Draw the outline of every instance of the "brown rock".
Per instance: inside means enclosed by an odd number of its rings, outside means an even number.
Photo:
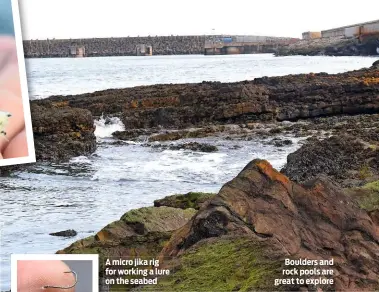
[[[229,124],[233,123],[244,124],[259,121],[293,121],[319,117],[358,114],[370,114],[379,112],[379,70],[372,68],[332,75],[323,73],[294,75],[279,77],[269,77],[258,78],[252,81],[247,81],[230,83],[206,82],[195,84],[179,84],[144,86],[129,88],[108,90],[74,96],[60,97],[52,97],[45,101],[37,101],[38,104],[45,102],[66,103],[70,106],[89,109],[95,117],[103,114],[120,116],[127,129],[154,128],[160,126],[166,128],[182,128],[215,124]]]
[[[75,156],[86,155],[93,153],[96,149],[96,138],[94,134],[95,127],[92,115],[88,110],[76,108],[72,108],[65,105],[59,106],[46,102],[41,105],[31,102],[31,112],[35,147],[37,160],[65,161]]]
[[[274,170],[268,162],[261,160],[255,160],[247,165],[237,177],[223,186],[218,195],[205,206],[184,226],[176,231],[161,253],[162,256],[171,256],[186,259],[209,240],[213,239],[213,245],[227,238],[232,238],[236,241],[242,238],[248,238],[251,246],[260,244],[261,254],[265,254],[267,261],[282,261],[286,258],[297,259],[334,259],[335,285],[321,286],[322,290],[345,291],[373,291],[379,286],[379,226],[373,222],[367,212],[359,208],[345,192],[326,178],[319,178],[302,185],[292,182],[285,176]],[[266,287],[260,287],[260,290],[272,289],[272,283],[268,283]],[[276,273],[282,273],[278,266]],[[295,285],[294,290],[301,288]],[[169,287],[175,290],[175,285]]]

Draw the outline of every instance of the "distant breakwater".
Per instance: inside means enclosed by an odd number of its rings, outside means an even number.
[[[68,57],[72,56],[71,47],[84,47],[86,56],[90,57],[101,56],[136,56],[136,46],[142,44],[153,46],[153,55],[178,55],[203,54],[205,39],[210,36],[150,36],[146,37],[135,37],[113,38],[70,39],[27,40],[23,41],[24,51],[25,58],[40,58],[63,57]]]

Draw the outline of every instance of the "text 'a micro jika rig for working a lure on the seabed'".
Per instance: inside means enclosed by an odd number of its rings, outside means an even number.
[[[8,112],[0,111],[0,136],[4,137],[6,140],[6,129],[5,129],[9,121],[9,119],[12,115]]]

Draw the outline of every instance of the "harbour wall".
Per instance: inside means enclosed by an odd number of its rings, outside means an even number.
[[[204,54],[204,43],[207,36],[157,36],[153,37],[150,36],[146,37],[135,37],[113,38],[70,39],[27,40],[23,41],[24,51],[25,58],[40,58],[63,57],[72,57],[70,49],[76,46],[80,48],[85,48],[85,53],[87,57],[102,56],[136,56],[136,47],[142,44],[148,46],[152,46],[154,55],[179,55],[200,54]]]

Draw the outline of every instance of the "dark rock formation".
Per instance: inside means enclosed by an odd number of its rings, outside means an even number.
[[[374,62],[372,66],[373,68],[378,69],[379,69],[379,60],[378,60]]]
[[[63,231],[61,231],[53,233],[48,234],[52,236],[67,237],[73,237],[77,235],[77,232],[75,230],[71,229]]]
[[[367,143],[357,136],[345,135],[338,135],[320,141],[316,139],[311,140],[296,151],[287,156],[287,164],[281,171],[295,182],[304,182],[322,175],[326,175],[338,182],[345,187],[358,186],[373,180],[379,179],[379,152],[376,145]],[[361,133],[363,137],[366,134]]]
[[[176,263],[165,263],[175,271],[171,276],[160,280],[158,290],[167,291],[191,289],[197,291],[215,291],[222,285],[228,291],[243,287],[246,291],[265,290],[300,290],[300,285],[274,286],[274,278],[283,278],[282,271],[284,259],[334,259],[334,265],[330,268],[334,270],[334,284],[303,287],[312,290],[353,291],[376,290],[379,284],[379,226],[373,222],[367,212],[361,209],[339,188],[327,179],[317,179],[304,185],[299,185],[290,181],[287,177],[274,170],[266,161],[256,160],[247,165],[237,177],[223,186],[219,193],[184,226],[175,232],[161,253],[162,257],[175,257]],[[226,262],[232,269],[225,269]]]
[[[171,150],[187,150],[203,152],[217,152],[218,150],[218,148],[216,146],[205,143],[192,142],[188,142],[188,143],[179,144],[175,145],[170,145],[168,148]]]
[[[188,143],[170,144],[155,144],[151,145],[150,143],[145,145],[155,148],[165,149],[174,150],[187,150],[201,152],[217,152],[218,150],[217,146],[211,145],[206,143],[190,142],[186,142]]]
[[[96,138],[94,134],[95,127],[93,118],[91,114],[88,110],[68,107],[63,104],[54,104],[45,102],[42,106],[33,102],[31,104],[31,113],[37,162],[46,160],[53,161],[65,161],[74,156],[87,155],[93,153],[96,148]]]
[[[113,132],[112,135],[115,138],[126,141],[133,141],[138,139],[138,137],[143,136],[145,136],[151,134],[151,131],[148,131],[144,129],[131,129],[133,130],[119,131]]]
[[[284,139],[279,138],[275,138],[271,140],[268,144],[273,145],[276,147],[281,147],[288,146],[293,144],[292,140],[286,139],[282,140]]]
[[[176,195],[168,196],[162,199],[156,200],[154,202],[154,206],[157,207],[165,206],[170,207],[183,209],[192,208],[197,210],[206,202],[215,196],[216,194],[212,193],[190,192],[186,194],[180,194]]]
[[[327,116],[365,114],[379,113],[379,71],[373,68],[339,74],[331,75],[325,73],[313,74],[291,75],[282,77],[258,78],[254,80],[234,83],[206,82],[195,84],[182,84],[143,86],[123,89],[108,90],[82,95],[62,97],[52,97],[46,100],[36,102],[40,104],[54,102],[64,102],[73,107],[89,109],[95,117],[103,114],[120,116],[127,129],[136,129],[161,127],[168,128],[183,128],[197,126],[207,126],[211,124],[223,124],[274,121],[292,121]]]

